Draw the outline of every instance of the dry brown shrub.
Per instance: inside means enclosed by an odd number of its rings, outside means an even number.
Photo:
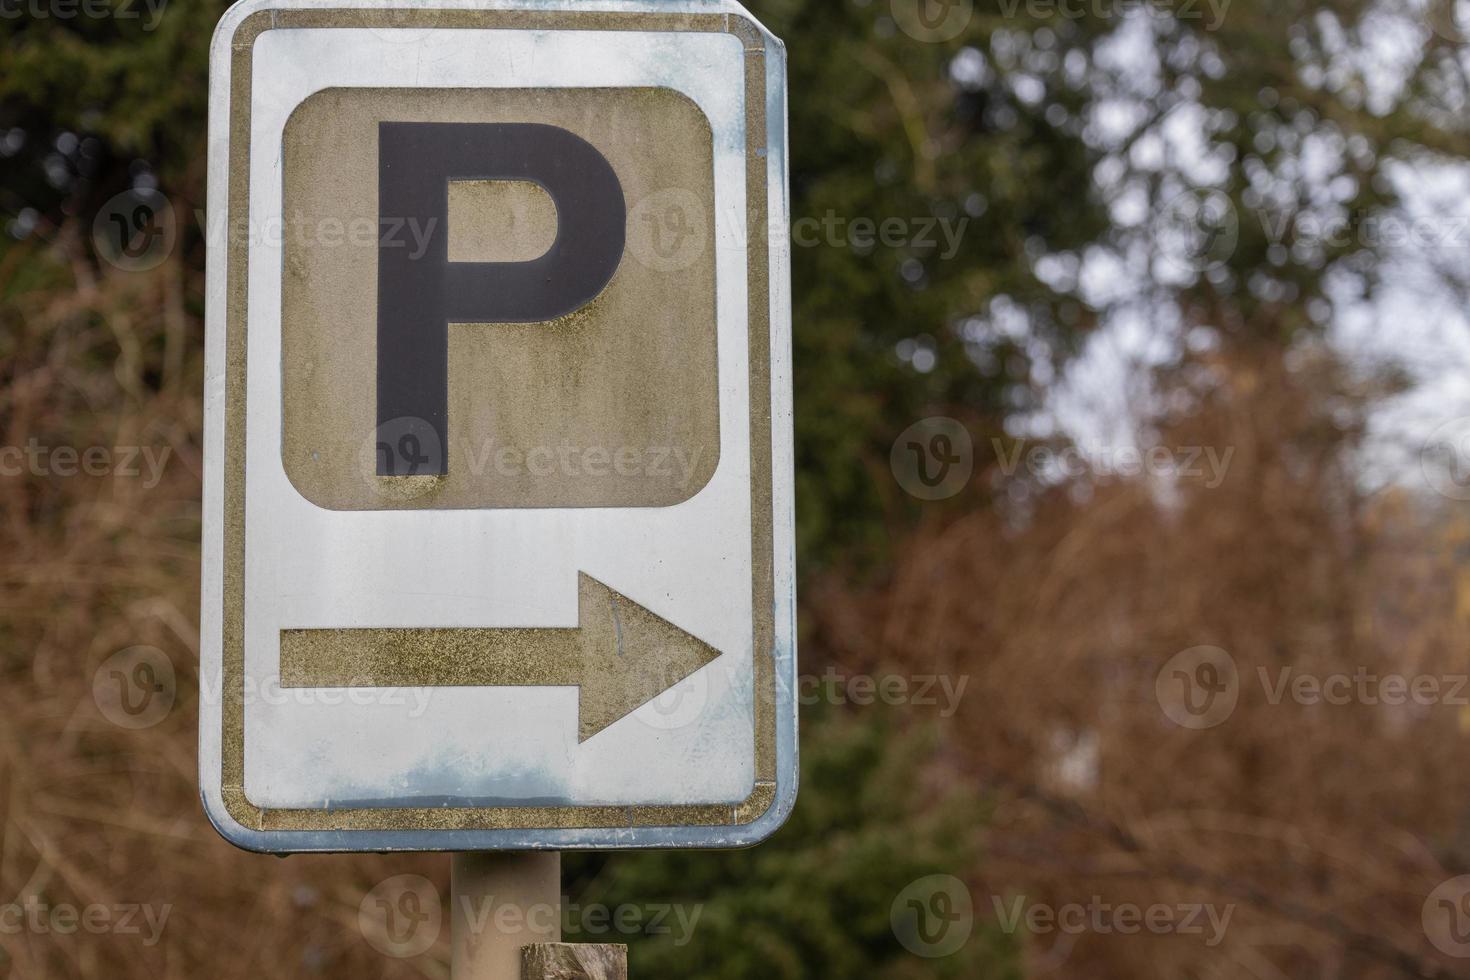
[[[985,507],[925,531],[906,547],[890,582],[857,597],[830,586],[817,592],[806,631],[848,670],[969,675],[963,706],[946,731],[944,778],[977,784],[995,796],[994,820],[977,826],[986,856],[974,884],[977,914],[991,921],[1016,895],[1054,908],[1069,903],[1235,905],[1223,942],[1211,949],[1199,935],[1044,934],[1027,938],[1029,973],[1073,977],[1463,976],[1463,963],[1440,956],[1427,939],[1420,914],[1431,889],[1470,868],[1470,774],[1463,763],[1470,736],[1470,709],[1454,705],[1304,704],[1269,697],[1284,668],[1322,678],[1338,672],[1452,678],[1470,673],[1470,574],[1462,565],[1470,523],[1463,513],[1399,490],[1365,497],[1352,469],[1366,396],[1325,356],[1287,371],[1278,352],[1266,351],[1213,364],[1220,382],[1199,411],[1163,432],[1160,446],[1234,449],[1226,480],[1215,490],[1185,479],[1171,499],[1147,480],[1101,480],[1080,505],[1065,489],[1036,488],[1024,523]],[[1239,668],[1239,703],[1226,722],[1205,730],[1182,728],[1164,715],[1154,682],[1173,655],[1202,644],[1225,649]]]
[[[0,478],[0,827],[0,902],[61,907],[152,905],[155,920],[169,907],[161,942],[149,946],[144,918],[134,918],[139,934],[112,929],[99,935],[65,919],[16,930],[13,915],[0,923],[0,974],[28,978],[95,977],[212,978],[321,975],[391,977],[447,977],[447,928],[429,956],[399,962],[371,948],[358,928],[359,905],[368,891],[393,874],[423,873],[447,896],[447,859],[433,856],[294,857],[284,861],[239,852],[216,835],[204,818],[197,791],[197,726],[202,329],[197,279],[174,260],[148,274],[97,274],[65,239],[45,253],[15,247],[0,273],[0,446],[143,447],[171,453],[155,487],[147,476],[31,475]],[[175,668],[177,700],[164,721],[133,732],[109,722],[94,701],[93,678],[110,655],[140,644],[161,650]],[[35,284],[38,267],[55,282]]]

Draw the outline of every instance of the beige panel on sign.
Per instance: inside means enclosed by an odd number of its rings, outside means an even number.
[[[313,95],[294,112],[284,133],[283,462],[294,487],[317,505],[343,510],[455,508],[669,506],[690,498],[711,479],[719,460],[712,138],[708,122],[695,103],[668,89],[546,90],[438,90],[330,89]],[[578,311],[551,323],[450,325],[448,475],[441,477],[376,476],[376,293],[378,228],[377,125],[386,122],[538,123],[563,127],[589,142],[610,161],[622,185],[628,213],[627,244],[621,264],[603,294]],[[454,181],[449,185],[449,248],[454,261],[525,261],[543,254],[556,239],[556,205],[537,186],[523,182]],[[409,220],[383,229],[411,250],[421,246],[428,229]]]
[[[533,261],[548,252],[557,238],[557,211],[554,202],[542,187],[529,181],[454,180],[448,184],[448,261],[454,262],[507,263]]]

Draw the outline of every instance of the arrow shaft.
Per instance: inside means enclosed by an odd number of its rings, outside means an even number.
[[[373,629],[281,630],[281,686],[285,689],[310,688],[522,686],[581,686],[586,678],[579,628],[420,628],[398,629]]]

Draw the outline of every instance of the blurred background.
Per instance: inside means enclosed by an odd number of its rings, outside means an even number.
[[[789,44],[791,82],[803,769],[796,815],[772,841],[750,852],[568,856],[568,939],[630,943],[632,978],[1470,977],[1470,317],[1470,4],[1436,0],[748,0],[752,11]],[[448,977],[448,860],[438,855],[264,858],[235,851],[209,828],[197,800],[198,637],[207,49],[218,0],[0,0],[0,977]],[[406,874],[429,900],[407,932],[373,898]]]

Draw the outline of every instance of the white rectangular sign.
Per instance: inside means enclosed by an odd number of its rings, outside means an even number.
[[[211,71],[201,783],[208,815],[231,842],[265,852],[739,846],[762,840],[783,822],[796,797],[794,574],[785,67],[783,46],[729,0],[564,3],[560,0],[474,0],[436,4],[247,0],[228,11],[214,38]]]

